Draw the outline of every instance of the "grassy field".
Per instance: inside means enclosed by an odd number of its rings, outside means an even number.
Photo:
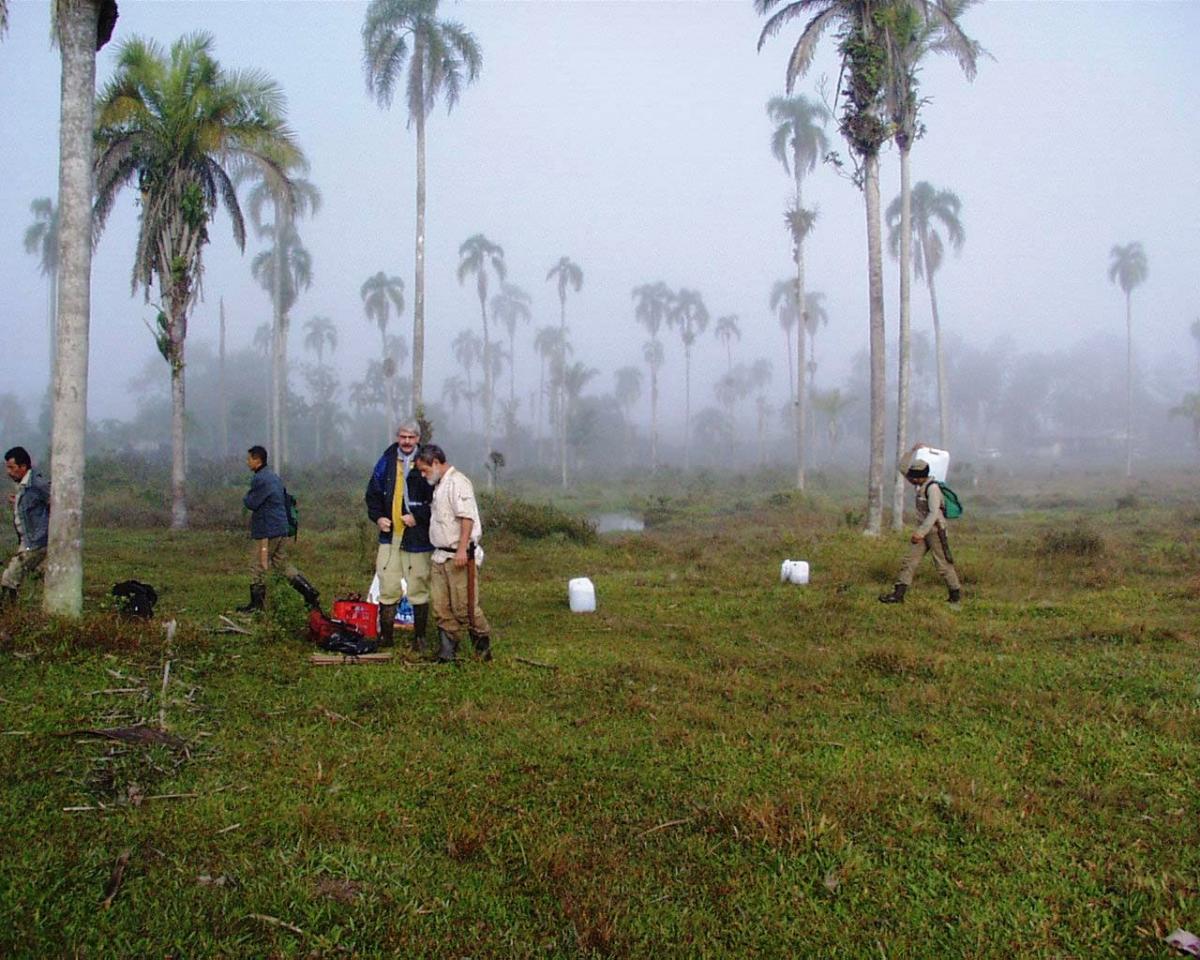
[[[113,957],[1144,957],[1172,955],[1157,939],[1177,926],[1200,929],[1200,583],[1200,499],[1179,483],[1128,493],[1097,478],[1083,488],[1064,479],[1019,490],[962,490],[969,514],[951,529],[967,599],[954,611],[928,564],[903,607],[879,605],[906,543],[900,535],[864,539],[836,499],[732,490],[654,502],[654,528],[585,545],[559,537],[530,541],[511,531],[489,538],[482,597],[495,629],[496,662],[448,668],[407,660],[386,666],[310,668],[298,598],[278,581],[254,637],[214,633],[218,615],[245,599],[245,537],[233,531],[90,530],[87,540],[88,615],[81,627],[44,622],[30,598],[0,624],[0,956]],[[367,586],[372,546],[364,524],[329,522],[303,533],[293,555],[326,596]],[[101,610],[109,585],[131,575],[160,588],[159,623],[133,625]],[[187,748],[122,744],[70,734],[78,730],[160,720]],[[600,601],[595,616],[569,613],[565,580],[591,575]],[[814,573],[808,588],[778,584],[782,558],[808,558]],[[127,866],[109,905],[110,877],[124,852]],[[164,649],[163,620],[180,622],[172,649]]]

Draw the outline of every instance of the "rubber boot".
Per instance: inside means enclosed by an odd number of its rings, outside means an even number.
[[[948,594],[947,602],[956,605],[960,603],[961,599],[961,589],[949,589]]]
[[[291,585],[303,598],[307,608],[311,610],[319,608],[319,594],[316,588],[301,574],[298,574],[288,580]]]
[[[262,611],[264,608],[266,589],[265,585],[252,585],[250,588],[250,600],[248,604],[243,606],[237,607],[236,611],[242,613],[253,613]]]
[[[879,597],[879,601],[883,603],[903,603],[907,589],[907,585],[900,583],[896,583],[893,588],[892,592],[888,594],[884,594]]]
[[[412,650],[422,655],[428,653],[427,628],[429,616],[429,604],[413,604],[414,623],[411,644]]]
[[[471,633],[471,637],[475,655],[484,661],[487,662],[492,660],[492,653],[490,643],[490,636],[486,634]]]
[[[378,609],[379,614],[378,635],[378,647],[383,648],[394,647],[395,615],[397,604],[381,604]]]
[[[450,633],[443,629],[439,628],[439,650],[437,658],[439,663],[454,663],[456,657],[458,645],[458,639],[456,635]]]

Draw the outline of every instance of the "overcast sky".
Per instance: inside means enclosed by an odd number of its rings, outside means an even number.
[[[435,399],[453,364],[448,343],[461,328],[480,326],[474,290],[455,281],[458,244],[479,231],[504,247],[511,279],[534,295],[535,322],[518,347],[518,370],[534,371],[529,339],[535,326],[558,322],[557,296],[545,273],[563,253],[583,266],[584,288],[567,306],[577,356],[606,372],[596,387],[609,390],[613,368],[640,361],[644,333],[633,322],[630,288],[650,280],[700,289],[713,316],[738,313],[744,335],[734,359],[773,358],[778,398],[787,395],[782,334],[766,306],[770,284],[790,271],[790,245],[781,220],[791,183],[770,153],[765,102],[781,91],[793,29],[755,51],[761,21],[749,0],[678,2],[493,2],[444,2],[442,16],[462,21],[484,50],[482,75],[450,116],[440,107],[429,124],[427,395]],[[1143,364],[1193,362],[1187,327],[1200,313],[1200,200],[1198,103],[1200,3],[989,0],[967,14],[964,28],[993,54],[969,84],[951,60],[929,62],[921,76],[928,133],[913,151],[913,177],[958,192],[968,243],[937,275],[945,329],[979,344],[1009,332],[1028,349],[1050,349],[1099,333],[1124,336],[1123,298],[1105,277],[1112,244],[1140,240],[1148,253],[1149,279],[1135,294],[1135,341]],[[362,314],[359,286],[378,269],[403,277],[410,306],[400,328],[411,337],[415,144],[402,107],[383,111],[368,97],[363,79],[360,31],[366,5],[348,0],[187,2],[122,1],[115,39],[99,56],[98,83],[110,77],[119,43],[137,34],[167,45],[186,31],[209,31],[224,67],[259,67],[279,82],[289,101],[289,118],[326,201],[319,215],[299,228],[313,258],[315,281],[293,310],[292,357],[300,357],[303,321],[318,313],[334,318],[342,339],[336,358],[346,379],[359,377],[379,338]],[[37,402],[47,371],[46,284],[21,244],[32,199],[56,192],[59,60],[49,43],[49,3],[10,0],[10,28],[0,47],[0,382]],[[825,292],[831,323],[818,337],[819,379],[830,386],[842,377],[867,334],[864,216],[860,192],[826,165],[810,176],[805,196],[820,217],[808,249],[808,286]],[[93,260],[91,416],[123,415],[133,408],[126,388],[155,348],[142,322],[154,313],[129,287],[137,211],[131,192],[119,202]],[[270,312],[267,296],[250,278],[250,259],[263,246],[252,238],[241,256],[221,214],[205,254],[205,301],[196,307],[189,337],[214,340],[218,297],[225,298],[232,345],[245,345]],[[725,355],[710,331],[697,351],[696,407],[708,403]],[[835,41],[829,36],[798,91],[814,96],[821,76],[836,81]],[[883,202],[898,192],[898,159],[890,150],[883,162]],[[678,341],[668,341],[668,387],[682,382]],[[894,333],[896,268],[886,262],[889,336]],[[914,326],[929,329],[928,300],[915,288]]]

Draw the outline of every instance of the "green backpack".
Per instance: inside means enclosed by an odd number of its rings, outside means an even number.
[[[285,487],[284,494],[284,501],[289,531],[288,536],[294,539],[298,536],[299,523],[300,521],[298,504],[296,498],[288,492]]]
[[[963,508],[960,500],[957,494],[948,486],[943,482],[936,481],[943,495],[943,512],[947,520],[960,518],[963,513]]]

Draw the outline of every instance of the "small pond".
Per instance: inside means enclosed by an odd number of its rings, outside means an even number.
[[[589,515],[589,519],[596,525],[597,532],[601,534],[619,532],[642,532],[646,528],[642,517],[634,514],[622,512],[606,512]]]

